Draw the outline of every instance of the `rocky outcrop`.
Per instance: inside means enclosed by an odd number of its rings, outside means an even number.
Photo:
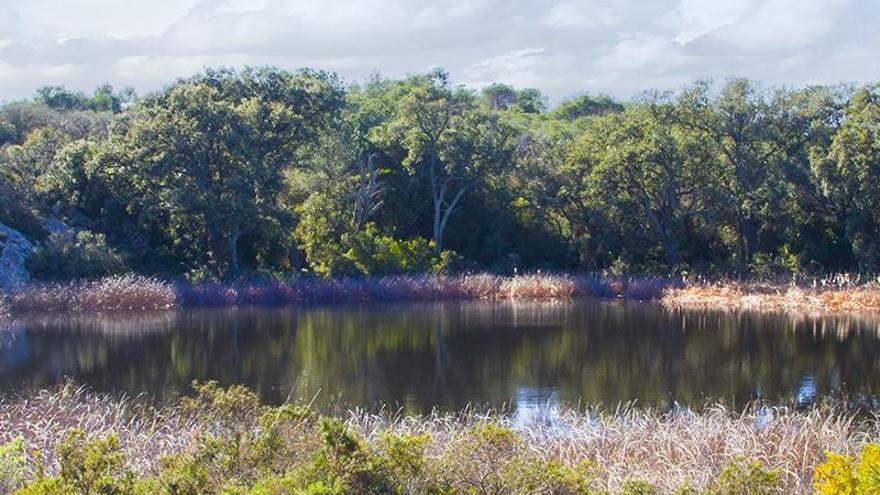
[[[9,290],[26,283],[30,280],[25,264],[34,246],[22,233],[5,225],[0,222],[0,289]]]

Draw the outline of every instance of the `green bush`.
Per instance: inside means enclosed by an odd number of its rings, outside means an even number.
[[[62,233],[53,234],[40,246],[36,248],[28,259],[27,264],[28,269],[35,278],[45,280],[86,279],[98,278],[103,276],[126,273],[127,266],[122,255],[117,251],[106,244],[106,239],[103,234],[86,231],[80,231],[74,236]]]
[[[7,443],[0,445],[0,493],[7,493],[21,486],[31,475],[29,467],[23,439],[19,437]]]
[[[448,260],[450,255],[437,256],[433,242],[420,238],[405,240],[397,239],[391,236],[380,233],[374,224],[368,224],[364,230],[343,236],[342,243],[348,249],[341,255],[355,273],[371,276],[380,276],[409,273],[421,274],[438,272],[444,269],[442,260]]]
[[[744,459],[737,459],[726,466],[720,474],[715,487],[710,493],[717,495],[737,495],[746,494],[761,495],[777,493],[779,478],[779,471],[767,469],[760,461],[749,462]]]

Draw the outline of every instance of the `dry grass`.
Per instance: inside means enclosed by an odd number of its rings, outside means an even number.
[[[880,312],[880,282],[873,280],[864,281],[844,274],[834,277],[809,281],[795,281],[788,283],[764,283],[729,281],[721,281],[709,283],[699,283],[672,288],[666,291],[662,298],[663,304],[669,307],[701,309],[741,309],[770,311],[841,312]]]
[[[151,278],[134,275],[108,277],[92,281],[81,281],[62,283],[36,284],[21,288],[7,294],[6,302],[12,312],[69,311],[106,311],[163,309],[172,307],[176,304],[177,296],[175,288],[170,284]]]
[[[617,491],[625,481],[636,478],[656,484],[663,492],[672,491],[689,481],[697,488],[708,486],[728,463],[739,458],[754,460],[780,472],[780,493],[809,493],[813,469],[824,460],[823,452],[854,453],[871,440],[876,441],[880,433],[876,419],[861,419],[827,406],[804,411],[753,407],[740,414],[716,405],[697,413],[684,409],[665,413],[627,408],[608,413],[564,411],[547,416],[524,416],[468,410],[455,414],[436,414],[420,417],[408,417],[386,412],[375,414],[354,410],[343,416],[349,426],[372,443],[379,442],[383,432],[431,434],[426,453],[428,461],[454,456],[470,427],[489,421],[512,427],[522,435],[530,452],[545,460],[555,460],[571,466],[587,459],[596,467],[596,486]],[[140,406],[131,400],[93,394],[69,384],[54,391],[43,391],[30,396],[0,399],[0,443],[22,436],[29,448],[37,448],[48,455],[46,464],[55,470],[52,454],[67,428],[81,428],[91,436],[101,436],[112,431],[117,432],[132,469],[142,474],[156,470],[161,456],[182,451],[202,432],[210,430],[214,416],[190,411],[176,404],[155,410]],[[243,418],[242,428],[258,428]]]
[[[221,305],[263,303],[382,301],[470,300],[528,299],[568,299],[578,297],[609,298],[624,298],[642,300],[658,299],[671,281],[660,278],[604,278],[599,276],[537,273],[508,277],[482,273],[451,276],[397,276],[377,278],[301,279],[278,282],[244,282],[229,284],[200,284],[181,286],[181,301],[186,305]]]
[[[854,453],[880,433],[876,420],[860,420],[829,407],[800,412],[783,408],[774,409],[753,407],[739,414],[721,406],[713,406],[696,413],[686,410],[665,413],[627,408],[610,413],[561,412],[550,420],[540,417],[522,421],[513,416],[471,413],[439,415],[417,418],[351,412],[348,422],[372,440],[385,431],[431,434],[433,455],[440,457],[461,439],[459,432],[480,421],[499,421],[520,431],[528,445],[544,459],[553,459],[571,465],[588,460],[596,465],[599,487],[615,492],[627,481],[635,478],[655,484],[665,493],[674,491],[688,481],[698,488],[709,486],[725,466],[740,458],[759,461],[769,468],[780,471],[781,493],[809,493],[814,467],[825,460],[824,452]]]
[[[500,300],[507,299],[560,300],[576,298],[617,298],[646,301],[661,301],[668,307],[695,309],[733,309],[853,312],[880,312],[880,281],[841,275],[820,280],[800,280],[792,282],[747,282],[731,280],[687,282],[661,277],[615,277],[546,273],[524,274],[510,277],[478,273],[452,276],[395,276],[379,278],[355,278],[325,279],[295,278],[281,281],[265,280],[224,283],[170,283],[151,278],[132,275],[77,282],[32,285],[0,296],[0,316],[24,312],[147,310],[186,306],[255,304],[288,304],[320,302],[470,300]]]

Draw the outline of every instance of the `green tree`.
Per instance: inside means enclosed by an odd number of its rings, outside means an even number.
[[[477,187],[482,177],[505,163],[509,155],[512,132],[496,115],[479,111],[470,92],[450,88],[445,73],[435,73],[430,75],[411,78],[405,96],[401,99],[394,118],[379,136],[385,142],[400,142],[406,154],[402,164],[414,173],[427,176],[433,208],[431,233],[437,253],[442,252],[444,236],[451,217],[457,210],[465,193]]]
[[[278,200],[284,187],[283,170],[290,166],[299,147],[313,138],[317,131],[340,106],[341,94],[335,79],[323,73],[302,72],[295,74],[269,69],[249,69],[239,73],[229,70],[211,70],[190,80],[183,81],[145,101],[130,124],[114,144],[117,159],[124,164],[116,173],[129,178],[129,207],[142,212],[142,217],[159,224],[178,251],[182,251],[190,264],[205,264],[232,277],[239,275],[239,243],[243,235],[250,235],[255,241],[270,238],[289,228],[291,221]]]
[[[827,152],[818,151],[813,157],[813,163],[825,193],[830,199],[845,224],[845,231],[860,269],[864,271],[876,271],[880,266],[880,170],[880,86],[867,86],[857,91],[846,106],[843,123],[835,135]]]

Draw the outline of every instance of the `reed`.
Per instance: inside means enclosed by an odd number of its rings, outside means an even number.
[[[39,284],[30,285],[13,290],[6,295],[6,302],[11,312],[76,311],[106,311],[166,309],[176,305],[177,295],[175,288],[170,284],[156,279],[134,275],[106,277],[98,280]]]
[[[809,493],[815,468],[825,460],[825,451],[854,454],[880,435],[877,418],[861,418],[827,405],[807,410],[753,406],[739,412],[715,404],[697,412],[687,410],[659,411],[622,407],[612,411],[553,410],[552,414],[528,415],[467,409],[454,413],[434,413],[423,416],[405,416],[387,409],[374,412],[355,410],[334,416],[354,437],[355,447],[370,455],[387,456],[375,466],[398,461],[399,450],[388,449],[389,435],[419,443],[418,472],[400,474],[404,493],[417,493],[433,483],[455,490],[478,485],[495,476],[509,488],[498,493],[524,493],[513,488],[515,479],[504,480],[502,476],[543,476],[541,469],[529,471],[529,466],[567,466],[583,470],[592,493],[617,493],[637,478],[666,494],[688,485],[697,490],[710,489],[729,466],[748,460],[775,474],[774,493]],[[208,462],[210,449],[241,448],[240,455],[275,455],[271,469],[285,471],[313,455],[323,456],[319,435],[330,418],[301,413],[307,409],[264,408],[252,393],[243,388],[211,389],[210,394],[157,408],[145,407],[135,400],[96,394],[70,383],[55,389],[22,396],[0,398],[0,445],[20,437],[29,451],[39,451],[49,475],[60,469],[55,452],[70,428],[82,430],[87,438],[102,438],[111,433],[117,435],[126,468],[140,477],[151,476],[168,466],[169,456],[192,456],[193,462]],[[270,417],[277,426],[283,412],[292,418],[312,418],[307,422],[279,429],[268,444],[261,443]],[[218,478],[251,484],[250,465],[243,464],[217,474]],[[33,466],[22,466],[22,479],[33,474]],[[271,452],[248,451],[270,445]]]
[[[557,300],[581,298],[660,301],[668,307],[692,309],[741,309],[774,311],[783,310],[815,312],[880,312],[880,281],[848,275],[839,275],[822,279],[804,279],[784,281],[746,281],[727,279],[691,281],[666,277],[624,277],[584,274],[536,273],[510,276],[481,273],[454,275],[412,275],[375,278],[343,278],[333,279],[293,278],[285,280],[246,280],[224,283],[173,283],[135,275],[118,276],[89,281],[29,285],[0,295],[0,316],[25,312],[142,310],[163,309],[179,306],[218,306],[260,304],[284,304],[338,302],[526,299],[531,300]]]
[[[880,312],[880,283],[875,279],[862,280],[857,277],[839,275],[822,279],[809,280],[794,280],[787,283],[731,281],[727,280],[697,283],[671,288],[664,293],[661,299],[663,304],[669,307],[692,309],[741,309],[766,311],[845,312]]]

